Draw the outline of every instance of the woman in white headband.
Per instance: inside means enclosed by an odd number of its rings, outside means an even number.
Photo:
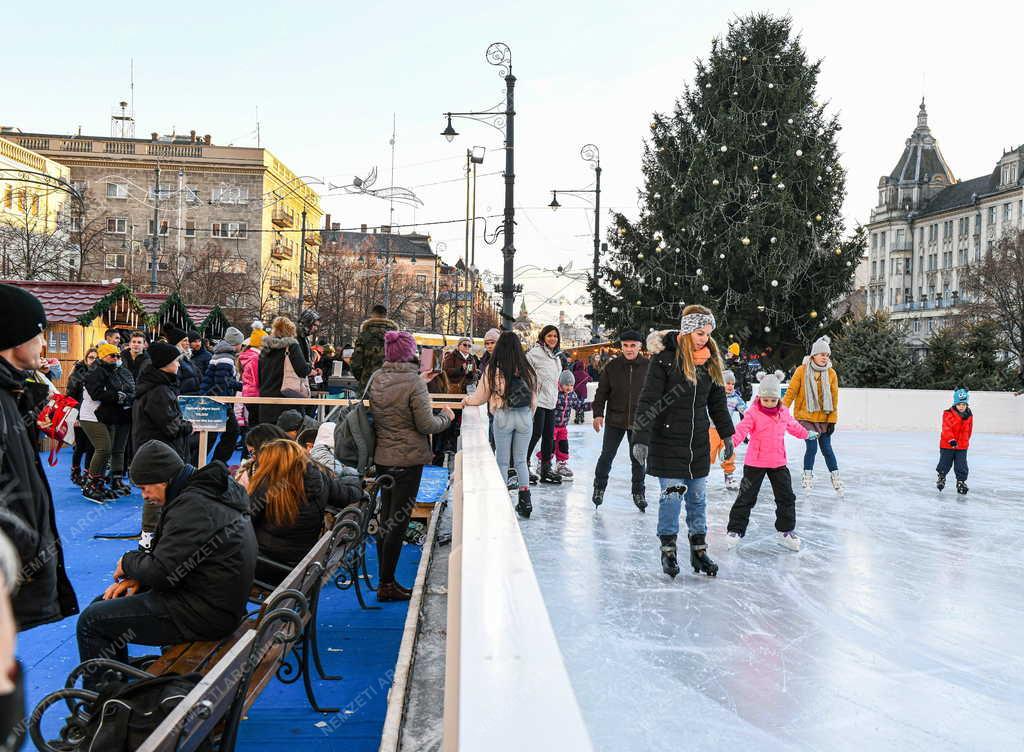
[[[676,545],[681,508],[684,502],[691,555],[690,560],[695,573],[702,572],[710,576],[717,575],[718,567],[707,555],[706,493],[705,488],[710,469],[709,413],[723,442],[725,459],[733,454],[731,437],[735,431],[727,406],[720,349],[711,337],[716,322],[710,310],[697,304],[684,308],[678,332],[654,332],[648,338],[648,348],[652,356],[633,427],[635,433],[633,456],[638,462],[646,464],[646,473],[658,478],[661,489],[658,526],[663,570],[673,578],[679,573]]]

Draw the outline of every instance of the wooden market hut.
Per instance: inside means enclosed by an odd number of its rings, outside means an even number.
[[[47,356],[58,358],[65,374],[56,384],[62,389],[76,361],[81,360],[88,348],[103,342],[106,329],[115,328],[125,332],[140,328],[144,325],[145,311],[141,303],[128,286],[121,284],[55,281],[18,280],[3,280],[4,283],[20,287],[32,293],[42,302],[46,314],[48,326],[44,334],[47,344]]]

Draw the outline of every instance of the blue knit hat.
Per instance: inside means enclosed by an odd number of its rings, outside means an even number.
[[[953,397],[953,403],[954,405],[962,403],[969,403],[970,394],[967,388],[959,387],[954,390]]]

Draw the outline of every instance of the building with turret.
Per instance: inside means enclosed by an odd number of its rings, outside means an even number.
[[[879,179],[878,201],[867,224],[868,248],[860,273],[867,279],[867,312],[886,311],[896,320],[906,321],[908,341],[918,353],[924,352],[929,335],[946,325],[959,311],[959,306],[964,300],[959,276],[972,263],[990,251],[1003,235],[1019,231],[1024,211],[1024,146],[1005,150],[990,173],[967,180],[957,180],[930,129],[924,100],[921,101],[915,128],[893,170]]]

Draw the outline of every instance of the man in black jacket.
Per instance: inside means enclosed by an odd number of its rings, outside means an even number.
[[[593,502],[596,507],[602,503],[612,463],[618,451],[623,437],[627,437],[631,464],[632,496],[634,503],[642,513],[647,506],[645,494],[645,467],[631,456],[634,439],[632,425],[648,366],[649,360],[640,354],[641,335],[633,330],[626,330],[620,337],[622,353],[607,364],[601,374],[593,405],[593,428],[598,432],[605,428],[601,454],[595,471]]]
[[[192,363],[196,368],[199,378],[201,379],[209,363],[212,358],[212,354],[204,345],[202,337],[198,331],[193,330],[189,332],[188,337],[191,354],[190,358]]]
[[[15,286],[0,284],[0,319],[5,323],[0,329],[0,527],[15,545],[22,564],[20,588],[11,601],[19,631],[78,613],[78,603],[65,570],[63,552],[56,525],[52,496],[34,444],[37,432],[35,418],[49,395],[46,385],[26,382],[27,373],[39,368],[46,320],[43,306],[33,295]]]
[[[143,498],[163,507],[151,552],[129,551],[120,558],[114,572],[114,583],[81,613],[76,630],[81,661],[102,656],[125,661],[128,643],[159,646],[197,640],[218,640],[232,633],[245,615],[247,599],[254,577],[258,549],[249,512],[249,499],[244,489],[230,477],[225,464],[216,461],[200,469],[185,464],[170,447],[153,439],[139,448],[131,468],[131,480],[142,489]],[[98,676],[87,676],[82,683],[88,688],[96,687]]]

